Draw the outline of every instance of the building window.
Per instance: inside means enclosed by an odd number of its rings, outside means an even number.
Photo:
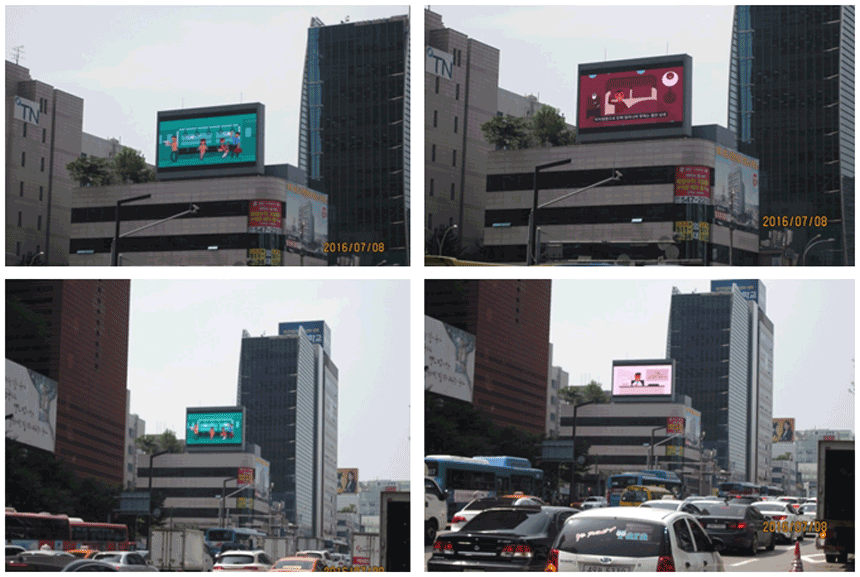
[[[22,213],[20,210],[18,213],[18,227],[21,227],[22,225]]]
[[[454,118],[454,132],[457,133],[458,131],[458,118],[456,115]]]
[[[437,75],[435,78],[435,93],[438,94],[439,92],[440,79]]]
[[[450,193],[450,199],[453,200],[454,200],[455,196],[455,184],[453,183],[451,184]]]
[[[434,144],[432,145],[431,146],[431,162],[435,162],[436,158],[436,145]]]
[[[458,67],[462,66],[461,65],[461,61],[462,51],[460,50],[458,50]]]
[[[45,161],[44,157],[41,158],[41,162],[40,171],[43,172],[44,172],[45,166]]]
[[[24,182],[22,181],[20,182],[19,191],[19,196],[22,197],[23,197],[24,193]]]
[[[42,201],[43,199],[43,186],[40,186],[39,189],[39,200]]]
[[[42,137],[42,143],[45,143],[46,141],[46,129],[43,128]]]
[[[458,151],[454,150],[452,152],[452,166],[456,167],[457,163],[457,152]]]
[[[455,91],[455,100],[459,100],[459,95],[460,91],[459,89],[460,85],[458,84],[456,84]]]
[[[432,177],[430,180],[429,192],[429,196],[431,196],[431,198],[434,194],[434,180]]]
[[[38,217],[37,215],[37,230],[41,230],[41,225],[42,219],[40,214]]]
[[[23,137],[27,138],[27,124],[25,121],[23,124]]]
[[[25,166],[26,154],[26,153],[22,151],[21,162],[21,166],[23,167]]]
[[[436,110],[434,110],[433,117],[433,127],[435,128],[437,127],[438,115],[438,111]]]

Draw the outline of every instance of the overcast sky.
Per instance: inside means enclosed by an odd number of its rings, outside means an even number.
[[[338,467],[359,469],[359,480],[384,479],[409,480],[409,281],[300,281],[282,280],[260,281],[131,281],[128,387],[131,392],[131,410],[146,421],[146,433],[158,433],[168,428],[184,439],[186,406],[235,406],[242,330],[247,329],[251,336],[277,335],[279,322],[325,320],[331,329],[331,359],[339,369],[338,438]]]
[[[774,325],[773,417],[796,418],[796,430],[817,428],[854,429],[855,397],[847,392],[854,377],[855,335],[854,280],[800,281],[765,280],[767,314]],[[592,379],[600,382],[605,390],[610,390],[612,360],[666,358],[666,345],[672,286],[677,286],[682,293],[710,292],[710,281],[700,280],[671,281],[627,280],[618,281],[554,280],[552,288],[551,341],[554,345],[552,364],[563,368],[570,376],[570,385],[578,386]]]
[[[719,124],[726,127],[729,65],[733,6],[464,6],[430,5],[431,10],[441,15],[445,26],[500,50],[499,87],[521,95],[538,94],[541,102],[561,110],[568,123],[576,125],[577,71],[579,64],[665,55],[670,54],[690,54],[693,60],[693,124]]]
[[[301,88],[310,17],[317,16],[327,25],[337,24],[348,17],[351,22],[407,14],[408,6],[387,6],[239,7],[202,6],[194,7],[151,6],[140,7],[106,6],[6,6],[6,59],[14,62],[12,47],[24,46],[24,52],[19,64],[29,69],[32,78],[84,99],[83,131],[104,138],[118,138],[125,145],[142,152],[149,163],[155,164],[156,111],[261,101],[266,107],[266,164],[297,163]]]

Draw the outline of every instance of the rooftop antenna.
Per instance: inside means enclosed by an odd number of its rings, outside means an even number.
[[[184,109],[184,96],[181,100],[181,109]]]
[[[25,46],[21,45],[13,48],[12,50],[14,54],[15,58],[15,64],[18,65],[19,61],[20,58],[24,51],[24,47]]]

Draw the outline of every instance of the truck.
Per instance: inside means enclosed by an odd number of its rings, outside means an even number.
[[[266,537],[263,541],[262,547],[272,561],[276,561],[282,558],[294,555],[296,551],[294,539],[286,537]]]
[[[208,571],[212,569],[213,562],[204,545],[204,532],[198,529],[190,528],[152,528],[150,534],[150,554],[151,564],[161,571]]]
[[[855,552],[854,508],[855,504],[855,480],[854,441],[834,440],[820,440],[818,444],[818,458],[817,519],[823,530],[816,539],[816,547],[824,550],[826,562],[845,564],[848,560],[848,555]]]
[[[380,536],[378,533],[367,533],[359,532],[353,534],[351,554],[352,566],[356,568],[365,567],[370,570],[375,567],[380,567],[380,546],[379,548]]]
[[[381,566],[384,571],[410,571],[410,495],[409,491],[385,491],[380,493],[380,556]]]
[[[448,496],[448,492],[441,489],[436,481],[431,477],[425,477],[425,519],[424,523],[425,535],[425,544],[431,544],[435,541],[436,535],[440,530],[445,530],[448,522],[447,500]]]

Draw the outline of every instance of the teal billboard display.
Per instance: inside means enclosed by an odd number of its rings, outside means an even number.
[[[257,140],[258,120],[256,112],[230,115],[160,120],[158,124],[158,146],[157,165],[158,169],[178,167],[193,167],[247,163],[257,163]]]
[[[216,446],[220,445],[237,446],[243,445],[243,431],[244,419],[242,410],[225,410],[221,411],[209,409],[204,412],[198,412],[188,409],[186,419],[186,446],[190,447],[197,446]]]

